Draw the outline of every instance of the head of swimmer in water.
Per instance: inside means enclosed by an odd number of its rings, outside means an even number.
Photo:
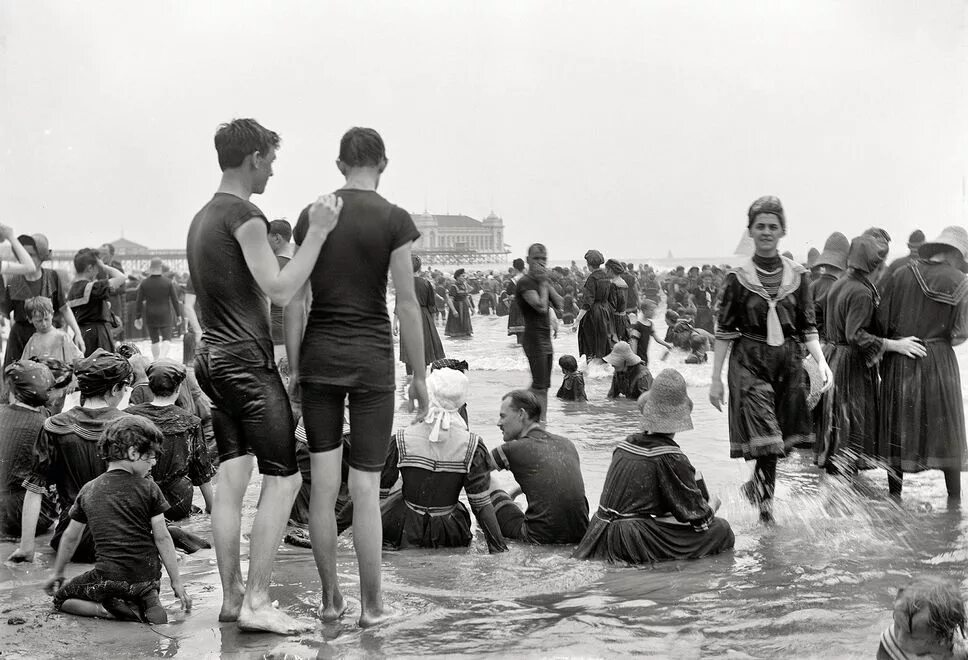
[[[214,140],[219,164],[224,176],[230,176],[237,180],[254,194],[264,193],[269,178],[273,175],[273,165],[281,140],[278,134],[262,126],[255,119],[246,118],[233,120],[220,126],[216,132]]]
[[[502,399],[499,415],[498,426],[502,431],[504,441],[508,442],[521,437],[533,426],[539,422],[541,410],[539,401],[530,390],[513,390],[505,395]]]
[[[378,188],[380,177],[388,164],[384,141],[378,132],[372,128],[358,127],[353,127],[344,134],[340,143],[339,157],[336,162],[337,167],[346,179],[365,180],[372,185],[374,189]]]

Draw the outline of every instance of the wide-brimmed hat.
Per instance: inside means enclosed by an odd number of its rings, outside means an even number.
[[[923,245],[926,239],[923,230],[917,229],[911,233],[908,240],[907,245],[910,249],[918,249],[922,245]]]
[[[958,250],[964,259],[968,260],[968,232],[963,228],[959,226],[950,226],[945,228],[935,240],[922,244],[919,249],[919,254],[921,257],[928,258],[942,251],[948,250],[953,248]]]
[[[629,344],[624,341],[619,341],[614,346],[610,354],[603,358],[615,368],[633,366],[642,362],[642,358],[633,352]]]
[[[826,265],[845,270],[847,266],[847,261],[850,245],[849,241],[844,234],[837,232],[833,232],[828,238],[825,243],[823,250],[815,262],[814,266]]]
[[[693,429],[691,414],[693,403],[688,394],[685,380],[679,372],[672,368],[661,371],[656,377],[650,389],[639,397],[638,405],[642,415],[641,428],[646,431],[656,433],[674,433]]]

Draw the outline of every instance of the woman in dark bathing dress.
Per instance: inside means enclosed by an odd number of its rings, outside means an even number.
[[[818,365],[825,390],[832,384],[832,375],[822,352],[815,327],[814,308],[809,293],[807,271],[794,261],[782,257],[777,248],[786,228],[785,216],[779,198],[768,196],[757,199],[748,210],[748,231],[755,244],[755,254],[746,263],[728,273],[721,292],[715,347],[715,357],[709,399],[720,411],[724,400],[722,373],[726,354],[732,346],[728,375],[730,456],[756,462],[753,477],[743,487],[743,494],[759,509],[762,522],[773,523],[772,504],[778,459],[794,446],[813,446],[813,425],[806,399],[809,390],[798,344],[803,343]]]
[[[418,304],[420,308],[423,328],[423,356],[417,356],[417,359],[422,359],[425,366],[446,356],[435,324],[436,304],[436,294],[431,283],[418,275],[422,265],[420,257],[412,254],[413,269],[415,274],[414,281],[414,288]],[[405,348],[406,343],[401,336],[400,347],[400,361],[406,365],[406,373],[410,376],[413,372],[413,359],[407,352]],[[394,313],[393,326],[393,332],[396,336],[399,331],[399,321]]]
[[[611,275],[601,268],[604,261],[603,255],[596,250],[589,250],[585,255],[586,262],[591,272],[584,285],[584,295],[576,322],[578,336],[579,354],[584,355],[589,362],[596,358],[602,359],[610,353],[614,343],[611,338],[611,322],[612,308],[609,302],[609,295],[611,288]]]
[[[447,303],[450,311],[445,328],[445,334],[449,337],[469,337],[473,335],[473,330],[470,315],[470,292],[465,280],[465,270],[461,268],[455,271],[454,276],[455,282],[447,291]]]
[[[834,387],[822,396],[816,412],[816,435],[815,458],[818,466],[830,473],[853,474],[859,468],[872,467],[863,458],[877,455],[878,441],[880,379],[878,375],[878,364],[884,353],[897,353],[914,360],[924,357],[927,351],[918,338],[889,339],[884,337],[876,317],[880,298],[874,283],[882,269],[889,244],[873,236],[865,235],[854,239],[849,248],[846,275],[834,283],[825,294],[826,343],[823,350],[834,377]]]
[[[944,230],[939,238],[920,247],[919,257],[898,270],[884,284],[878,318],[886,337],[920,337],[925,343],[926,357],[914,360],[898,353],[885,356],[881,369],[882,384],[880,425],[877,456],[890,467],[889,483],[891,494],[901,496],[903,473],[935,469],[943,471],[949,498],[960,498],[960,474],[965,468],[966,445],[964,408],[958,363],[953,348],[968,339],[968,283],[963,272],[968,254],[968,232],[955,225]]]

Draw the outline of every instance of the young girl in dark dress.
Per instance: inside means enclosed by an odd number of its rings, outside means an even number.
[[[589,250],[585,255],[586,262],[591,272],[584,284],[584,292],[577,320],[579,354],[584,355],[589,362],[596,358],[602,359],[612,351],[611,327],[612,308],[609,299],[611,284],[611,276],[601,268],[604,261],[602,254],[596,250]]]
[[[818,365],[825,389],[832,385],[832,375],[821,350],[814,323],[814,308],[809,296],[807,271],[795,262],[780,256],[777,246],[786,229],[785,215],[779,198],[768,196],[757,199],[748,210],[748,231],[755,244],[755,256],[728,274],[720,295],[714,362],[709,398],[711,403],[720,411],[724,400],[722,373],[727,351],[732,347],[728,375],[730,456],[756,462],[753,477],[743,488],[744,495],[759,509],[763,522],[772,522],[772,503],[778,459],[795,445],[813,446],[813,428],[806,397],[808,389],[799,347],[802,342]]]
[[[734,536],[728,522],[714,515],[720,504],[719,498],[710,496],[702,476],[694,467],[674,439],[675,433],[692,429],[691,415],[692,405],[683,376],[673,369],[666,369],[657,376],[651,390],[638,400],[642,415],[642,431],[627,437],[615,450],[604,484],[599,507],[573,556],[580,559],[596,559],[633,564],[645,564],[666,560],[695,559],[733,548]]]

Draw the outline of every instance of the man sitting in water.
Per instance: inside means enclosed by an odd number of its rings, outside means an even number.
[[[966,619],[965,604],[957,584],[950,580],[932,577],[921,577],[899,590],[894,603],[893,624],[882,634],[876,657],[880,660],[903,660],[908,658],[957,659],[968,658],[964,637]]]
[[[490,496],[504,538],[526,541],[533,544],[567,544],[580,542],[588,525],[588,508],[578,453],[572,442],[566,438],[548,433],[540,422],[541,406],[536,396],[529,390],[513,390],[502,398],[498,424],[505,442],[491,452],[496,469],[511,471],[520,488],[514,490],[513,495],[523,492],[528,502],[527,510],[523,511],[514,503],[512,494],[500,489],[492,489]]]

